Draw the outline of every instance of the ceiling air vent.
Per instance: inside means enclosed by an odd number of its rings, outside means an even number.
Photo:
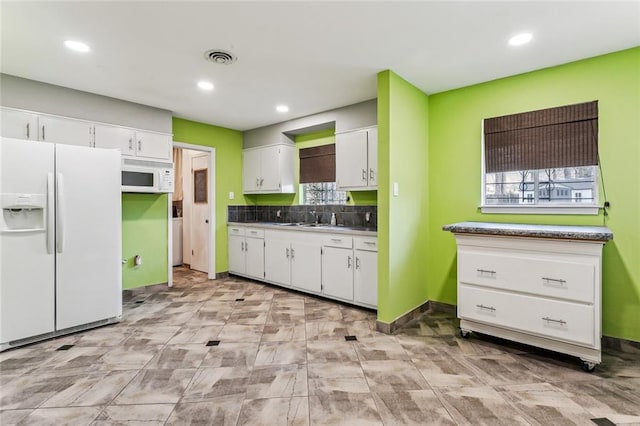
[[[217,64],[229,65],[236,61],[236,56],[231,53],[230,52],[218,49],[206,51],[204,55],[207,60]]]

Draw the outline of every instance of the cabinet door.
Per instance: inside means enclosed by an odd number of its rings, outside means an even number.
[[[257,149],[252,149],[243,151],[243,192],[248,193],[252,193],[257,192],[260,188],[261,164],[261,150]]]
[[[264,239],[252,238],[247,237],[245,240],[246,272],[247,276],[263,280],[265,277],[265,260]]]
[[[366,187],[369,172],[367,162],[367,132],[363,131],[340,134],[336,134],[336,180],[338,188],[357,188]]]
[[[141,157],[154,158],[168,160],[170,159],[171,149],[171,139],[169,135],[149,132],[136,131],[136,156]]]
[[[265,237],[265,280],[287,286],[291,285],[290,263],[291,253],[290,242],[286,239],[274,239]]]
[[[4,108],[1,111],[1,135],[4,137],[32,140],[38,140],[38,117],[36,114]]]
[[[100,148],[115,149],[119,149],[123,155],[135,155],[135,131],[131,129],[115,126],[96,124],[94,128],[94,146]]]
[[[330,247],[324,247],[322,259],[322,290],[325,295],[349,301],[353,301],[353,267],[354,263],[353,254],[354,250]]]
[[[243,236],[229,235],[228,240],[228,269],[230,273],[245,274],[246,270],[245,265],[245,258],[244,243],[245,237]]]
[[[376,128],[368,130],[367,152],[368,174],[368,187],[371,189],[377,189],[377,184],[378,172],[377,167],[378,159],[377,150],[378,146],[377,129]]]
[[[39,116],[38,120],[40,133],[40,140],[44,141],[69,145],[75,145],[88,147],[92,146],[92,124],[88,122],[63,118],[47,116]]]
[[[270,146],[261,149],[261,165],[260,188],[260,192],[280,192],[280,168],[282,160],[281,155],[281,147],[277,146]]]
[[[354,301],[373,307],[377,307],[377,252],[359,250],[355,250],[355,257],[354,284]]]
[[[322,267],[321,244],[313,240],[314,239],[305,241],[304,237],[291,242],[291,284],[295,287],[308,292],[321,293],[321,277]]]

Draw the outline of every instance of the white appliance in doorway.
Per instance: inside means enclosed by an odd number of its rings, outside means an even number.
[[[209,224],[209,207],[208,168],[209,158],[208,154],[197,154],[191,158],[192,190],[192,201],[190,226],[191,260],[190,268],[203,272],[208,272],[208,257],[209,253],[208,246]]]
[[[120,152],[113,150],[2,138],[0,148],[0,350],[63,334],[120,320],[122,315],[121,258],[121,231]]]

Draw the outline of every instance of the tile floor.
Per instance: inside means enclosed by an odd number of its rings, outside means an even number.
[[[457,321],[451,315],[431,313],[392,336],[375,332],[375,313],[238,278],[208,281],[204,274],[177,268],[174,288],[158,287],[131,293],[124,303],[124,319],[121,323],[0,353],[0,425],[20,424],[137,425],[169,424],[252,425],[419,425],[442,424],[499,425],[640,424],[640,352],[605,351],[604,360],[593,375],[581,371],[577,359],[478,336],[463,339],[456,336]],[[356,336],[356,341],[345,341],[346,336]],[[64,345],[74,345],[67,350],[56,350]]]

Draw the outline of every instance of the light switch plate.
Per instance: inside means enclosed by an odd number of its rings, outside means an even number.
[[[229,192],[229,199],[232,200],[233,200],[235,196],[233,191],[231,192]]]
[[[393,196],[396,196],[396,198],[399,194],[399,186],[398,182],[393,182]]]

